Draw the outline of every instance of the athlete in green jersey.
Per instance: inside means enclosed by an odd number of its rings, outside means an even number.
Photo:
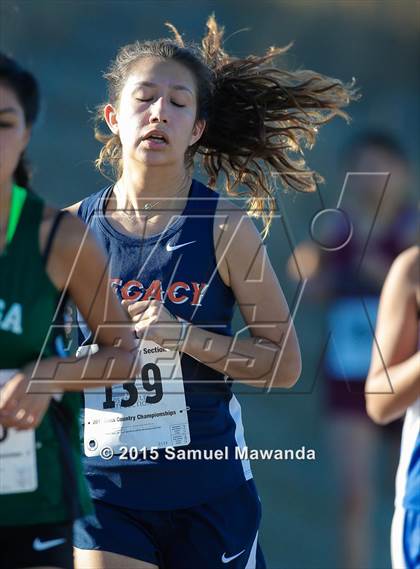
[[[11,59],[0,54],[0,524],[0,567],[9,569],[27,567],[72,568],[72,520],[91,511],[91,505],[80,464],[79,427],[80,389],[119,382],[133,376],[135,344],[130,325],[117,299],[107,286],[108,278],[104,257],[80,220],[68,214],[59,213],[46,205],[28,189],[28,177],[23,155],[40,104],[36,80]],[[67,294],[73,299],[95,335],[100,350],[88,360],[65,356],[61,320]]]

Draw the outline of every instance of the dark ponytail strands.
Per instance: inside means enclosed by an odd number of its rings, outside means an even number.
[[[275,209],[275,187],[279,181],[284,188],[303,192],[314,191],[323,178],[307,167],[304,158],[304,150],[314,145],[320,127],[338,115],[348,121],[349,117],[343,109],[353,100],[359,98],[353,83],[345,84],[340,81],[309,70],[287,71],[274,65],[274,59],[285,54],[290,47],[269,49],[264,56],[249,56],[242,59],[229,57],[222,49],[223,29],[219,29],[215,20],[213,16],[207,21],[208,32],[202,43],[205,60],[214,73],[212,110],[203,136],[196,151],[202,155],[204,169],[209,175],[210,184],[214,186],[220,174],[224,176],[227,194],[237,195],[239,185],[246,185],[250,196],[248,210],[255,216],[262,216],[264,223],[264,235],[266,235]]]

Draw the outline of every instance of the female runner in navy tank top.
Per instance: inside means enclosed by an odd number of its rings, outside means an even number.
[[[276,205],[269,178],[274,171],[284,185],[303,192],[314,188],[318,176],[289,154],[315,142],[317,128],[336,115],[346,116],[343,109],[355,95],[351,86],[310,71],[288,73],[274,67],[273,58],[286,50],[271,48],[265,56],[236,59],[227,55],[221,47],[223,33],[211,17],[201,48],[186,47],[173,27],[175,39],[136,43],[123,47],[105,76],[109,83],[109,101],[100,111],[111,132],[96,135],[104,143],[97,166],[111,165],[118,181],[70,208],[88,223],[109,256],[112,285],[132,319],[141,344],[140,353],[141,373],[135,386],[123,384],[117,388],[85,392],[84,443],[86,474],[96,506],[96,517],[79,524],[76,533],[76,562],[79,568],[165,568],[266,567],[258,543],[260,507],[249,463],[237,450],[245,447],[240,405],[230,389],[233,379],[261,387],[291,387],[298,379],[301,367],[299,348],[287,304],[260,237],[248,214],[263,217],[266,234]],[[235,197],[240,183],[245,188],[247,211],[191,177],[194,155],[200,155],[212,188],[223,173],[229,197]],[[238,303],[251,337],[232,336],[231,323],[234,304]],[[85,344],[95,344],[82,320],[79,324]]]

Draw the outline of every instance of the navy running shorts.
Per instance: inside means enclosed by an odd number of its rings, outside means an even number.
[[[193,507],[168,511],[135,510],[112,505],[98,500],[94,501],[96,514],[77,521],[75,527],[75,546],[80,549],[101,550],[130,557],[155,564],[161,569],[265,569],[266,565],[258,541],[258,532],[261,516],[261,504],[252,478],[214,501]]]

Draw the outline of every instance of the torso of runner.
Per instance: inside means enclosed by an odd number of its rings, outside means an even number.
[[[135,385],[126,384],[85,391],[84,436],[85,470],[93,497],[112,503],[133,508],[161,510],[188,507],[209,501],[252,478],[249,462],[236,457],[235,448],[245,446],[240,405],[231,390],[231,379],[187,355],[163,348],[147,340],[141,343],[141,370]],[[218,272],[213,240],[213,227],[219,195],[194,179],[185,209],[162,233],[141,239],[118,232],[104,216],[104,204],[113,188],[106,188],[81,202],[79,214],[104,247],[110,260],[111,285],[120,299],[146,300],[153,299],[163,302],[170,312],[202,328],[220,334],[231,335],[231,323],[235,302],[232,291],[222,280]],[[206,451],[210,457],[212,452],[220,448],[224,454],[222,459],[199,458],[184,460],[175,452],[183,449]],[[84,322],[79,320],[83,340],[88,344],[92,341]]]
[[[39,247],[39,234],[44,208],[43,202],[28,190],[20,189],[26,194],[13,238],[0,255],[0,387],[27,363],[37,360],[39,356],[48,357],[56,354],[63,355],[62,330],[51,325],[59,320],[55,316],[61,293],[56,289],[46,273],[44,260]],[[71,506],[64,499],[65,475],[63,468],[61,445],[58,440],[50,407],[37,429],[21,431],[0,427],[0,526],[32,525],[65,522],[72,518]],[[80,394],[65,394],[60,403],[71,421],[69,425],[69,447],[73,460],[77,488],[70,491],[77,495],[82,514],[91,511],[91,506],[82,472],[79,448],[79,416],[81,400]]]

